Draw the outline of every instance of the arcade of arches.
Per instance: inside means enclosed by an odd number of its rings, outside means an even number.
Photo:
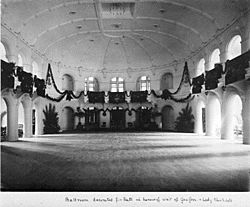
[[[5,76],[13,80],[13,86],[1,86],[1,136],[2,144],[30,138],[30,140],[45,137],[44,132],[46,115],[45,107],[51,105],[55,107],[54,115],[60,129],[54,137],[71,133],[84,135],[91,131],[106,132],[141,132],[150,131],[156,133],[176,133],[176,120],[188,104],[193,116],[193,133],[186,136],[202,137],[205,143],[210,139],[227,143],[250,145],[250,11],[249,1],[242,0],[225,3],[214,1],[209,8],[204,1],[202,8],[192,0],[186,2],[178,1],[134,1],[111,3],[102,0],[98,1],[49,1],[46,5],[40,0],[28,4],[22,1],[2,1],[1,42],[0,46],[2,65],[2,84],[9,64],[14,63],[13,72]],[[30,92],[22,89],[26,87],[17,73],[19,69],[34,81]],[[39,95],[38,88],[35,84],[35,78],[43,83],[45,95]],[[223,70],[218,78],[213,72],[218,66]],[[140,101],[134,101],[132,94],[138,94],[138,98],[145,97]],[[199,90],[194,90],[196,80],[201,81]],[[177,13],[187,15],[187,18],[179,18]],[[216,78],[210,83],[209,74]],[[187,63],[188,69],[187,73],[183,69]],[[53,74],[48,72],[50,66]]]

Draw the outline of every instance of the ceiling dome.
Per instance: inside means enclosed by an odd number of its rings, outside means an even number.
[[[28,1],[20,0],[2,0],[2,21],[4,25],[12,29],[18,36],[26,41],[30,46],[55,62],[61,62],[64,66],[81,67],[86,70],[95,71],[104,70],[107,72],[117,71],[150,69],[154,67],[165,67],[177,62],[182,62],[191,56],[215,37],[236,18],[240,15],[241,5],[239,2],[244,6],[244,0],[239,1],[236,8],[234,0],[219,0],[206,1],[190,0],[152,1],[148,0],[132,1],[82,0],[32,0]]]

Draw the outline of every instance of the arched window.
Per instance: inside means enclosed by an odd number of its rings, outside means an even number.
[[[141,76],[138,81],[139,86],[139,90],[142,91],[147,91],[145,90],[150,91],[150,78],[146,76]]]
[[[0,56],[1,60],[3,60],[7,62],[8,62],[8,60],[6,56],[6,51],[5,47],[2,43],[1,41],[0,43]]]
[[[213,69],[214,68],[215,64],[220,63],[220,51],[218,48],[214,50],[211,55],[210,62],[210,67],[208,68]]]
[[[89,78],[85,78],[84,89],[86,91],[98,91],[99,89],[98,83],[97,79],[96,79],[93,77],[87,77]]]
[[[172,73],[166,73],[162,76],[161,81],[161,88],[160,86],[161,90],[169,89],[172,89],[173,87],[173,77]]]
[[[123,92],[124,90],[124,82],[123,78],[117,77],[115,77],[111,79],[111,92]]]
[[[197,76],[198,76],[205,72],[205,60],[203,57],[199,62],[197,66],[196,75]]]
[[[17,66],[23,66],[23,60],[21,55],[19,54],[18,53]]]
[[[241,36],[239,35],[237,35],[233,37],[230,41],[228,45],[227,54],[227,59],[230,60],[240,55],[241,55]]]
[[[32,63],[32,73],[35,77],[35,75],[39,77],[40,73],[39,75],[39,70],[38,65],[34,60]]]
[[[62,81],[62,90],[66,90],[73,91],[74,89],[74,83],[73,79],[70,75],[66,74],[64,76],[63,74]]]

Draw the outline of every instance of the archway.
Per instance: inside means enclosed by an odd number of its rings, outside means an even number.
[[[2,97],[1,100],[1,140],[5,140],[7,136],[7,130],[8,132],[7,127],[8,127],[7,122],[7,115],[8,117],[7,109],[7,105],[4,99]]]
[[[136,128],[140,130],[148,130],[150,129],[151,113],[151,112],[148,107],[146,107],[142,106],[138,108],[136,112]]]
[[[111,111],[110,116],[111,114],[110,125],[111,129],[118,131],[123,130],[125,127],[125,110],[121,107],[114,107]]]
[[[207,99],[206,112],[206,134],[209,136],[214,136],[219,137],[221,132],[221,105],[220,101],[218,97],[215,93],[209,92]]]
[[[24,108],[23,103],[20,103],[18,109],[18,137],[23,137],[25,133],[25,119]]]
[[[218,48],[216,49],[212,52],[210,59],[210,62],[209,69],[212,69],[216,66],[214,65],[220,63],[220,51]]]
[[[227,59],[230,60],[240,55],[241,55],[241,36],[239,35],[237,35],[233,37],[230,41],[227,48]]]
[[[34,77],[35,75],[40,78],[42,77],[40,77],[39,68],[37,62],[33,61],[32,64],[32,73]]]
[[[196,76],[198,76],[205,72],[205,59],[203,58],[198,62],[196,70]]]
[[[202,99],[198,100],[196,107],[195,122],[195,130],[194,128],[195,133],[202,134],[206,132],[206,111],[205,113],[206,108],[205,103]]]
[[[65,107],[64,109],[63,107],[62,114],[62,130],[65,131],[73,130],[74,128],[74,122],[75,124],[74,117],[74,110],[70,107]]]
[[[85,112],[85,126],[86,130],[94,130],[99,128],[100,116],[100,114],[97,108],[93,107],[89,107]]]
[[[165,131],[174,131],[175,126],[174,111],[173,107],[169,105],[167,105],[163,107],[162,112],[162,129]]]
[[[36,119],[37,114],[36,116],[37,112],[37,111],[35,107],[33,105],[32,112],[32,134],[35,135],[37,134],[36,131],[37,117]]]
[[[242,123],[242,102],[241,98],[237,93],[233,92],[229,92],[229,93],[225,101],[225,106],[223,115],[222,120],[222,135],[221,133],[222,139],[230,139],[237,140],[241,142],[243,141],[242,134],[243,136]]]

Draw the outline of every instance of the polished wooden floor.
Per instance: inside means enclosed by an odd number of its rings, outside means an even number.
[[[23,139],[17,142],[1,142],[1,185],[2,191],[124,191],[199,191],[249,191],[250,165],[250,146],[203,136],[187,134],[163,133],[93,133],[89,134],[67,134],[51,136],[42,136],[37,138]]]

